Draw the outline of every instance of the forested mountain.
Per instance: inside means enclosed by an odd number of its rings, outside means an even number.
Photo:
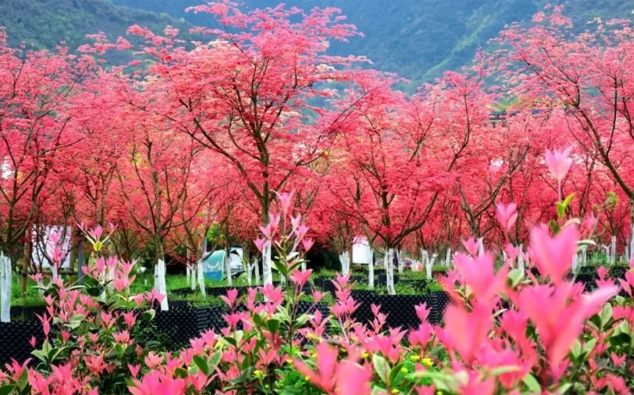
[[[375,62],[374,66],[382,70],[393,71],[418,83],[436,77],[446,70],[457,69],[471,61],[478,47],[486,46],[489,39],[496,36],[504,25],[516,21],[525,21],[547,4],[545,0],[285,0],[286,5],[304,8],[333,6],[340,8],[366,37],[353,39],[348,43],[333,43],[332,53],[365,55]],[[72,47],[83,41],[84,34],[102,31],[113,37],[123,34],[127,26],[135,23],[157,31],[170,24],[183,28],[186,24],[211,26],[215,22],[209,15],[196,15],[183,12],[186,7],[205,2],[194,0],[1,0],[0,5],[0,24],[7,27],[13,43],[25,40],[41,47],[51,47],[63,39]],[[634,5],[633,0],[558,0],[550,3],[563,3],[566,7],[565,13],[572,17],[578,29],[583,29],[587,21],[596,17],[609,18],[630,18]],[[273,6],[282,0],[244,0],[246,8]]]
[[[416,82],[433,79],[444,71],[458,68],[472,60],[478,47],[485,46],[488,40],[496,36],[508,23],[528,20],[548,3],[554,4],[565,3],[565,13],[571,17],[578,28],[583,28],[587,21],[596,17],[609,18],[630,18],[634,5],[632,0],[566,0],[560,1],[532,0],[314,0],[284,0],[285,4],[306,9],[316,6],[322,7],[331,6],[340,8],[351,23],[355,24],[366,37],[353,39],[350,43],[332,45],[333,52],[340,54],[359,54],[368,56],[379,69],[395,72]],[[195,15],[183,12],[185,8],[196,4],[196,0],[111,0],[117,4],[140,8],[181,18],[198,25],[214,23],[207,15]],[[277,5],[282,0],[245,0],[245,7],[263,7]]]
[[[29,45],[33,44],[36,48],[53,48],[63,40],[71,49],[86,42],[85,35],[102,31],[114,38],[124,35],[126,30],[130,25],[137,24],[149,27],[155,31],[160,31],[169,24],[185,28],[186,24],[166,15],[143,10],[138,8],[129,8],[115,5],[108,0],[0,0],[0,26],[6,27],[11,45],[19,45],[22,41]]]

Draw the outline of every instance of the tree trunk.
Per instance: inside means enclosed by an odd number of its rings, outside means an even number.
[[[197,264],[196,266],[198,285],[203,296],[203,298],[206,298],[206,289],[205,285],[204,276],[203,260],[200,260]]]
[[[25,243],[23,263],[22,270],[21,294],[23,299],[25,299],[26,295],[28,280],[28,274],[31,262],[31,257],[32,247],[30,240]]]
[[[12,273],[11,262],[9,258],[0,252],[0,322],[7,323],[11,321],[10,313],[11,301]]]
[[[267,244],[264,248],[263,257],[263,285],[272,284],[272,279],[271,256],[271,246]],[[257,276],[257,271],[256,274]],[[257,277],[256,280],[257,282]]]
[[[253,262],[255,274],[255,285],[258,286],[260,285],[260,277],[259,262],[257,258],[258,257],[254,257],[254,262]]]
[[[386,251],[385,258],[387,261],[386,280],[387,286],[387,290],[389,295],[395,295],[396,293],[394,285],[394,265],[393,261],[394,257],[394,249],[389,247]]]
[[[225,259],[225,263],[226,277],[228,286],[232,286],[232,274],[231,265],[230,248],[226,248]]]
[[[166,287],[166,280],[165,276],[166,274],[166,270],[165,263],[163,259],[159,259],[157,264],[155,268],[155,288],[160,295],[163,295],[163,299],[160,303],[162,311],[168,311],[169,309],[168,299]]]
[[[451,263],[451,249],[452,248],[448,247],[446,253],[445,261],[445,265],[446,267],[450,267]]]
[[[368,285],[369,289],[374,289],[374,250],[370,250],[371,252],[371,256],[368,265]]]

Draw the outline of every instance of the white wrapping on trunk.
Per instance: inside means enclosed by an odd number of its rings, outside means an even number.
[[[374,289],[374,251],[370,249],[371,256],[368,265],[368,286],[370,289]]]
[[[271,246],[267,244],[264,248],[263,259],[263,285],[272,284],[272,279],[271,256]]]
[[[159,259],[157,264],[155,268],[155,289],[159,294],[164,296],[160,304],[162,311],[168,311],[169,309],[167,293],[166,286],[166,278],[165,280],[166,271],[165,262],[161,259]]]
[[[387,261],[386,279],[388,294],[391,295],[396,295],[394,284],[394,267],[393,263],[394,255],[394,250],[390,248],[387,251],[385,258]]]
[[[197,263],[196,269],[197,273],[197,279],[199,288],[204,298],[206,298],[206,290],[204,278],[204,264],[202,260]]]
[[[11,262],[9,258],[0,253],[0,322],[11,322],[10,314],[11,298],[11,287],[12,283],[11,276],[12,278]]]

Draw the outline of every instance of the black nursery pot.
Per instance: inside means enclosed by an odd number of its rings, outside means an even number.
[[[361,304],[353,316],[358,322],[366,324],[371,323],[374,318],[371,305],[380,305],[382,313],[387,314],[386,326],[390,328],[395,328],[400,327],[404,329],[415,328],[419,326],[420,321],[416,313],[415,307],[424,303],[432,310],[427,320],[431,323],[438,323],[442,319],[442,315],[448,301],[447,295],[443,292],[432,292],[426,295],[379,295],[371,291],[352,291],[352,297]]]
[[[11,362],[13,358],[20,364],[24,363],[27,359],[32,358],[31,354],[34,349],[30,342],[33,337],[36,339],[36,349],[42,346],[44,339],[43,327],[40,321],[15,321],[8,323],[0,323],[0,337],[1,341],[0,352],[0,367]]]

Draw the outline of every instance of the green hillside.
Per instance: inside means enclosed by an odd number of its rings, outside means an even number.
[[[79,45],[86,42],[85,35],[102,31],[112,38],[124,35],[126,30],[130,25],[137,24],[148,27],[155,31],[162,31],[167,24],[186,27],[186,24],[169,16],[134,8],[130,8],[113,5],[109,0],[0,0],[0,25],[6,28],[12,45],[18,45],[22,42],[34,45],[38,48],[52,48],[63,41],[71,48],[75,48]]]
[[[316,6],[332,6],[340,8],[366,37],[354,39],[348,44],[333,44],[334,53],[367,55],[379,69],[396,72],[418,83],[438,76],[447,69],[457,69],[471,61],[478,47],[485,46],[488,40],[494,37],[509,23],[516,21],[527,21],[547,3],[557,4],[563,1],[508,0],[293,0],[285,0],[285,4],[306,9]],[[630,18],[634,5],[633,0],[565,0],[566,12],[582,28],[588,20],[598,16],[606,18]],[[187,7],[205,1],[187,0],[113,0],[116,4],[136,7],[157,12],[167,13],[178,18],[183,18],[193,24],[214,24],[210,16],[189,14],[182,11]],[[264,7],[279,4],[279,0],[245,0],[246,7]]]
[[[536,12],[542,9],[547,0],[292,0],[285,0],[286,5],[304,8],[332,6],[341,8],[343,12],[366,36],[352,39],[350,43],[332,43],[333,54],[364,54],[374,61],[374,68],[395,72],[418,83],[431,80],[446,70],[455,70],[469,63],[478,48],[486,45],[506,24],[516,21],[527,21]],[[34,44],[38,47],[53,47],[62,40],[72,48],[84,42],[86,34],[103,31],[113,38],[123,34],[129,25],[138,24],[159,31],[169,24],[185,29],[187,24],[213,26],[215,22],[211,16],[184,13],[186,7],[206,2],[195,0],[0,0],[0,26],[6,26],[13,45],[23,41]],[[555,0],[550,3],[565,3],[567,13],[579,29],[583,29],[587,21],[595,17],[612,18],[631,18],[631,12],[634,8],[634,0]],[[263,7],[277,5],[281,0],[244,0],[245,7]]]

